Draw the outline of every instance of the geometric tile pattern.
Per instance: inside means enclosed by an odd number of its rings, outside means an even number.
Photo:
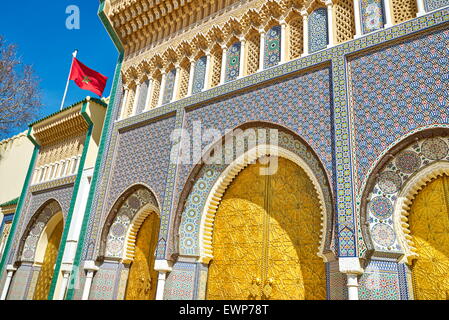
[[[362,31],[364,34],[372,32],[383,28],[384,23],[383,18],[383,0],[361,0],[360,4],[361,14],[362,24],[361,22],[362,27]]]
[[[201,56],[195,63],[194,75],[193,80],[192,94],[195,94],[200,92],[203,90],[205,82],[206,69],[207,57],[205,56]]]
[[[334,261],[332,262],[326,263],[327,283],[327,290],[328,300],[348,300],[347,283],[347,276],[339,271],[338,261]]]
[[[265,47],[264,68],[267,68],[275,66],[280,62],[281,54],[281,26],[275,26],[266,32]]]
[[[165,86],[163,94],[163,98],[162,103],[164,104],[168,103],[172,100],[174,92],[175,80],[177,72],[176,68],[171,70],[171,71],[166,74]]]
[[[447,49],[449,45],[449,30],[445,29],[398,43],[365,55],[350,60],[349,65],[351,77],[351,89],[352,107],[354,114],[355,150],[357,177],[356,186],[360,194],[361,181],[369,175],[368,171],[393,144],[414,129],[428,125],[443,124],[449,124],[449,117],[447,111],[449,104],[449,74],[448,70],[449,60]]]
[[[26,196],[21,216],[18,224],[17,225],[17,229],[14,235],[14,240],[10,249],[8,259],[8,264],[12,264],[19,259],[17,250],[21,240],[24,235],[25,229],[29,226],[31,218],[34,216],[44,203],[51,199],[55,199],[62,209],[62,213],[65,221],[68,212],[73,192],[73,184],[68,184],[70,185],[63,186],[56,189],[34,194],[30,192]],[[52,214],[57,213],[52,211],[50,217],[38,217],[38,221],[42,222],[37,224],[43,228],[42,224],[50,218]],[[35,243],[30,243],[31,247],[35,247]],[[32,254],[30,251],[30,255],[34,256],[34,249]],[[31,256],[25,259],[32,258]]]
[[[181,218],[181,224],[179,228],[179,254],[185,256],[200,256],[200,242],[202,241],[199,233],[203,211],[212,188],[217,180],[228,165],[207,164],[202,167],[199,173],[195,178],[195,183],[187,199]],[[311,153],[309,148],[300,141],[288,133],[279,131],[277,141],[278,146],[297,154],[311,169],[319,183],[323,194],[327,215],[327,225],[330,230],[334,220],[332,215],[333,209],[331,192],[328,186],[326,174],[320,167],[320,161]],[[261,133],[268,136],[262,140],[269,144],[269,130],[256,130],[263,127],[256,127],[254,131],[257,135]],[[325,240],[330,240],[331,232],[323,236]],[[233,154],[237,153],[234,146]],[[325,250],[330,247],[328,242]],[[261,141],[259,135],[256,141]],[[246,145],[245,152],[249,146]]]
[[[426,11],[427,12],[432,11],[445,6],[449,5],[449,0],[424,0]]]
[[[167,242],[173,240],[169,239],[172,213],[176,204],[173,196],[176,183],[176,178],[178,174],[178,159],[181,152],[181,144],[176,144],[176,140],[175,140],[171,149],[171,155],[167,155],[170,160],[168,168],[164,195],[161,213],[161,224],[157,249],[156,254],[157,259],[166,259],[167,247]],[[181,130],[184,121],[185,113],[183,110],[176,113],[176,118],[174,126],[174,130]]]
[[[148,91],[149,93],[150,82],[151,81],[147,80],[143,82],[142,82],[140,86],[137,105],[135,114],[139,114],[147,107],[145,104],[147,99]]]
[[[29,283],[31,279],[33,270],[31,265],[21,265],[15,272],[11,282],[7,298],[9,300],[25,300],[27,291],[29,287]]]
[[[402,149],[379,170],[379,174],[372,189],[368,195],[367,216],[366,220],[369,224],[369,233],[376,252],[381,252],[392,256],[399,257],[404,254],[404,248],[401,247],[398,239],[399,235],[394,231],[403,228],[394,225],[394,220],[393,213],[398,197],[403,185],[412,177],[423,168],[428,166],[437,161],[449,161],[449,137],[433,137],[419,140]],[[364,254],[366,249],[360,250],[360,254]]]
[[[95,274],[92,284],[90,293],[89,300],[113,300],[114,298],[115,290],[118,278],[120,273],[118,269],[120,265],[109,263],[104,263],[101,267]]]
[[[278,81],[211,104],[200,107],[188,112],[186,116],[184,128],[192,135],[196,123],[201,122],[203,131],[212,128],[218,130],[224,135],[226,130],[235,128],[249,121],[258,121],[276,123],[295,132],[315,151],[326,170],[330,181],[333,181],[332,146],[331,101],[330,70],[327,66],[319,70],[310,71],[282,81]],[[185,184],[187,178],[194,165],[182,164],[179,169],[177,189],[178,196]],[[203,141],[200,147],[200,153],[205,150],[212,141]]]
[[[121,195],[133,185],[142,184],[150,187],[159,203],[164,199],[165,187],[170,164],[171,144],[170,137],[175,124],[175,117],[167,117],[137,128],[132,129],[121,133],[117,142],[117,146],[112,146],[117,152],[108,178],[104,179],[100,186],[100,190],[107,195],[102,205],[97,208],[97,215],[91,215],[91,221],[88,226],[90,230],[89,240],[89,256],[93,255],[96,242],[99,238],[102,231],[105,219],[110,212],[113,205]]]
[[[32,227],[30,226],[29,232],[26,236],[26,240],[22,249],[21,256],[22,261],[34,262],[34,258],[36,249],[40,238],[45,227],[50,219],[57,213],[61,211],[60,205],[56,201],[52,201],[46,204],[45,208],[42,208],[41,211],[34,221]]]
[[[352,198],[352,189],[353,179],[352,174],[354,159],[351,155],[352,144],[357,139],[351,139],[349,134],[353,128],[349,126],[349,109],[347,105],[347,98],[346,83],[347,79],[345,55],[380,44],[393,39],[449,21],[449,15],[447,10],[443,10],[424,17],[418,18],[386,30],[382,30],[366,37],[345,43],[339,46],[272,68],[246,78],[223,85],[140,115],[123,121],[120,126],[125,127],[166,114],[183,111],[185,107],[196,106],[203,106],[208,107],[208,100],[224,94],[234,94],[228,99],[231,100],[243,94],[235,94],[234,91],[244,89],[249,86],[257,85],[271,79],[312,66],[318,65],[326,61],[332,61],[332,71],[328,75],[332,77],[334,106],[329,102],[329,110],[325,110],[333,114],[335,121],[334,139],[330,139],[330,150],[334,150],[331,143],[335,143],[335,159],[332,159],[332,151],[324,157],[319,150],[304,138],[314,149],[320,158],[331,157],[330,166],[321,158],[327,169],[331,168],[329,176],[337,187],[338,212],[340,225],[341,239],[350,238],[355,225],[355,218],[351,208],[355,204]],[[182,188],[182,183],[177,180],[185,181],[186,177],[192,168],[180,168],[180,175],[170,174],[166,186],[177,184],[176,191]],[[104,201],[106,191],[98,186],[92,209],[94,213],[98,203]],[[108,177],[110,167],[112,162],[111,155],[103,159],[101,167],[97,169]],[[104,149],[115,153],[114,145],[118,134],[109,134]],[[234,113],[235,105],[229,104],[227,109],[223,108],[215,110],[216,116],[224,116],[227,112]],[[357,118],[359,123],[380,115],[371,113]],[[380,153],[384,150],[384,146],[372,144],[373,148]],[[354,240],[348,240],[348,247],[355,251]],[[290,120],[279,119],[275,121],[284,125],[284,121],[292,121]],[[257,118],[260,112],[256,106],[254,113]],[[266,100],[276,99],[275,95],[270,95]],[[272,107],[271,111],[276,115],[277,107]],[[239,105],[234,115],[241,113]],[[268,87],[273,84],[263,85],[258,89]],[[353,116],[351,124],[358,123]],[[299,136],[304,137],[307,133],[300,132]],[[401,45],[410,45],[409,40]],[[364,106],[358,106],[356,110],[361,110]],[[234,127],[242,123],[238,120]],[[249,93],[246,97],[253,98]],[[419,119],[414,124],[420,124]],[[340,251],[343,256],[347,253]],[[203,111],[203,107],[196,110]],[[399,138],[391,140],[396,142]],[[160,155],[165,158],[165,153]],[[365,174],[369,174],[368,168]],[[93,212],[90,216],[96,216]],[[207,117],[211,116],[207,112]],[[381,119],[380,124],[384,124]],[[245,116],[240,118],[244,120]],[[213,105],[217,105],[214,101]]]
[[[194,296],[195,283],[196,265],[195,263],[178,262],[173,266],[173,270],[167,277],[164,294],[164,299],[169,300],[193,300]]]
[[[107,235],[105,257],[112,258],[122,258],[124,254],[125,246],[124,246],[129,227],[136,217],[136,214],[145,206],[149,204],[157,208],[158,206],[156,200],[149,190],[145,188],[140,188],[127,197],[126,201],[121,204],[117,209],[118,211],[116,216],[113,220]]]
[[[308,29],[309,35],[309,52],[312,53],[326,48],[328,44],[328,33],[327,8],[318,8],[312,12],[309,16],[308,21],[309,31]]]
[[[241,42],[237,42],[230,46],[230,47],[227,54],[226,69],[225,81],[228,82],[234,80],[239,76],[240,64]]]
[[[359,300],[401,300],[401,294],[398,264],[396,262],[371,260],[366,268],[364,273],[359,280]]]

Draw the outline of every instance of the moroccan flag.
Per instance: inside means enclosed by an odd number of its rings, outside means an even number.
[[[96,94],[101,97],[105,88],[106,84],[108,78],[97,72],[89,68],[83,64],[75,58],[74,58],[72,67],[70,75],[70,80],[73,80],[81,89],[88,90]]]

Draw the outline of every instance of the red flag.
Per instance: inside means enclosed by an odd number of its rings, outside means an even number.
[[[81,89],[88,90],[100,96],[101,97],[105,88],[106,84],[108,78],[97,72],[89,68],[83,64],[75,58],[74,59],[73,64],[70,75],[70,80],[73,80]]]

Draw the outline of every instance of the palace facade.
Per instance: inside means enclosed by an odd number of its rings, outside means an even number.
[[[449,298],[449,78],[449,2],[445,0],[180,0],[100,0],[99,16],[120,53],[109,101],[88,99],[31,125],[28,135],[36,146],[0,267],[1,299],[119,300],[124,299],[213,299],[400,300]]]

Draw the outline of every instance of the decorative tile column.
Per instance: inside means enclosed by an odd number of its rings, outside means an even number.
[[[68,284],[72,269],[72,266],[62,266],[61,270],[62,276],[62,281],[60,289],[59,287],[59,293],[58,291],[56,295],[55,293],[55,299],[53,300],[64,300]]]
[[[124,94],[122,102],[121,109],[120,113],[119,120],[124,119],[124,118],[126,111],[126,106],[129,93],[129,89],[127,88],[126,87]]]
[[[145,102],[144,111],[149,110],[151,102],[153,91],[154,86],[153,85],[154,80],[152,78],[148,80],[148,86],[146,100]]]
[[[424,2],[424,0],[416,0],[417,2],[417,17],[418,17],[422,16],[426,14]]]
[[[309,33],[308,28],[309,30],[308,23],[308,14],[306,10],[301,11],[301,13],[303,20],[303,51],[302,55],[303,57],[308,55],[309,53]]]
[[[358,295],[358,276],[364,272],[361,267],[359,258],[355,257],[354,258],[348,257],[339,258],[339,268],[341,273],[346,274],[347,278],[348,296],[348,300],[359,300]]]
[[[281,52],[280,63],[283,63],[287,61],[287,25],[285,20],[281,20],[280,22],[281,30],[281,39],[280,43],[281,47]]]
[[[163,300],[164,298],[165,285],[167,273],[172,271],[172,263],[166,260],[157,260],[155,263],[154,269],[159,272],[158,277],[158,279],[156,295],[156,300]]]
[[[82,296],[82,300],[88,300],[89,298],[91,288],[94,275],[94,274],[100,269],[96,266],[94,261],[85,261],[84,268],[86,272],[86,276],[85,283]]]
[[[11,283],[14,273],[17,269],[12,266],[13,265],[8,265],[6,269],[7,271],[7,275],[5,283],[3,289],[0,299],[1,300],[6,300],[7,296]]]
[[[238,78],[242,78],[243,77],[245,73],[246,61],[246,39],[243,37],[242,36],[239,40],[241,44],[240,57],[239,75]]]
[[[210,88],[211,68],[211,53],[212,52],[208,51],[206,53],[206,66],[205,79],[204,90],[206,90]]]
[[[385,23],[384,28],[388,28],[392,26],[393,26],[392,15],[391,0],[383,0],[385,13],[385,19],[386,19]]]
[[[140,91],[141,87],[141,83],[138,83],[135,90],[134,100],[132,109],[131,116],[136,114],[137,107],[139,100]]]
[[[187,96],[191,96],[192,95],[193,85],[195,69],[195,63],[196,63],[194,59],[192,58],[188,60],[190,60],[190,61],[189,80]]]
[[[221,46],[222,50],[222,54],[221,69],[220,80],[220,84],[224,84],[225,83],[226,69],[227,53],[228,49],[226,45],[223,45]]]
[[[361,11],[360,4],[360,0],[353,0],[354,15],[355,23],[355,33],[356,31],[354,38],[357,38],[361,36],[362,35],[361,20],[361,14],[360,16]]]
[[[257,71],[261,71],[264,70],[264,66],[265,50],[265,41],[266,33],[264,29],[260,29],[259,31],[260,37],[260,49],[259,70]]]
[[[328,48],[334,46],[334,29],[333,20],[334,22],[333,15],[333,4],[332,0],[326,0],[325,3],[325,4],[327,8],[327,13],[328,33]]]
[[[158,100],[157,107],[161,106],[163,102],[164,93],[165,89],[166,79],[166,74],[167,74],[165,70],[163,70],[162,73],[161,83],[160,87]]]
[[[178,99],[180,86],[179,85],[180,82],[181,68],[179,64],[176,64],[175,66],[176,72],[174,84],[174,88],[172,97],[171,102],[175,101]]]

